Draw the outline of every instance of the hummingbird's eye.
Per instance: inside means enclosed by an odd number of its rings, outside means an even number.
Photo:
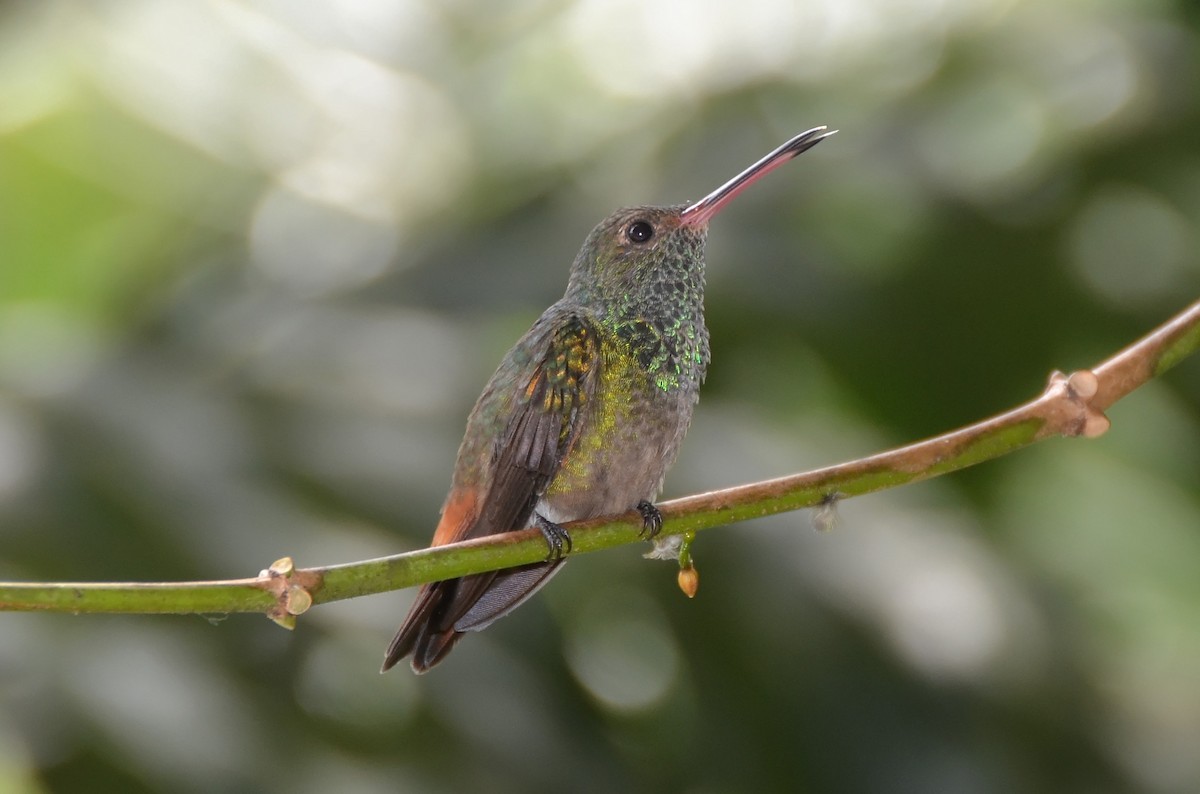
[[[626,236],[631,242],[639,244],[649,241],[654,235],[654,227],[648,222],[641,219],[630,224],[626,230]]]

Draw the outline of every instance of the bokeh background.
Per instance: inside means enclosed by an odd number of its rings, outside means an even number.
[[[616,206],[694,200],[797,131],[825,123],[842,132],[749,191],[712,224],[709,249],[710,379],[666,496],[677,496],[838,462],[955,427],[1037,394],[1049,370],[1091,365],[1200,296],[1200,16],[1189,2],[1030,0],[748,0],[719,6],[656,0],[197,2],[40,2],[0,4],[0,579],[161,580],[249,576],[285,553],[304,565],[345,562],[424,546],[436,521],[467,412],[501,354],[565,285],[567,266],[589,228]],[[0,791],[53,791],[458,791],[1187,792],[1200,787],[1200,362],[1191,360],[1116,406],[1103,439],[1053,441],[955,476],[843,503],[837,530],[819,534],[803,512],[704,533],[696,545],[701,591],[686,601],[670,564],[646,562],[635,547],[582,557],[518,614],[467,640],[430,676],[375,672],[411,591],[314,608],[291,634],[257,616],[153,617],[0,614]]]

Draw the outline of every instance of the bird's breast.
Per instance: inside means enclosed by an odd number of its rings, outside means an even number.
[[[662,372],[650,371],[625,339],[609,338],[601,343],[601,359],[595,391],[582,407],[581,431],[540,500],[537,510],[550,520],[561,523],[629,510],[642,500],[653,500],[660,490],[666,472],[674,460],[691,419],[698,394],[698,383],[663,387]]]

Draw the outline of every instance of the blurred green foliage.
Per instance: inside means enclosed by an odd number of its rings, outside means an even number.
[[[428,543],[470,403],[505,349],[563,288],[570,259],[590,227],[616,206],[699,197],[794,132],[826,123],[842,133],[747,193],[713,224],[709,248],[710,381],[666,495],[716,488],[852,458],[968,422],[1035,394],[1049,369],[1089,366],[1200,295],[1200,30],[1188,4],[1010,0],[742,2],[722,9],[671,2],[152,3],[51,1],[0,6],[0,578],[29,580],[223,578],[250,575],[286,553],[303,565],[359,560]],[[262,619],[0,615],[0,791],[511,791],[1184,792],[1200,789],[1200,367],[1191,360],[1113,408],[1111,433],[1096,441],[1055,441],[963,474],[842,504],[839,529],[818,535],[801,514],[705,533],[693,548],[703,580],[694,602],[677,593],[674,570],[626,551],[582,557],[526,608],[462,646],[430,676],[374,673],[410,593],[318,607],[289,635]]]

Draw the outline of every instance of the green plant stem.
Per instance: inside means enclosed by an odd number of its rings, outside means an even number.
[[[664,534],[684,533],[822,504],[938,476],[1004,455],[1051,436],[1096,436],[1109,426],[1102,412],[1129,393],[1200,349],[1200,305],[1198,301],[1146,336],[1092,368],[1068,377],[1054,372],[1045,391],[1036,398],[1005,413],[931,439],[833,467],[660,503]],[[264,612],[286,625],[312,603],[322,603],[404,588],[427,582],[540,561],[547,552],[539,531],[527,530],[349,564],[294,570],[286,558],[256,578],[215,582],[155,583],[0,583],[0,610],[87,613],[201,613]],[[638,542],[643,518],[633,510],[629,514],[568,525],[573,541],[573,555]]]

